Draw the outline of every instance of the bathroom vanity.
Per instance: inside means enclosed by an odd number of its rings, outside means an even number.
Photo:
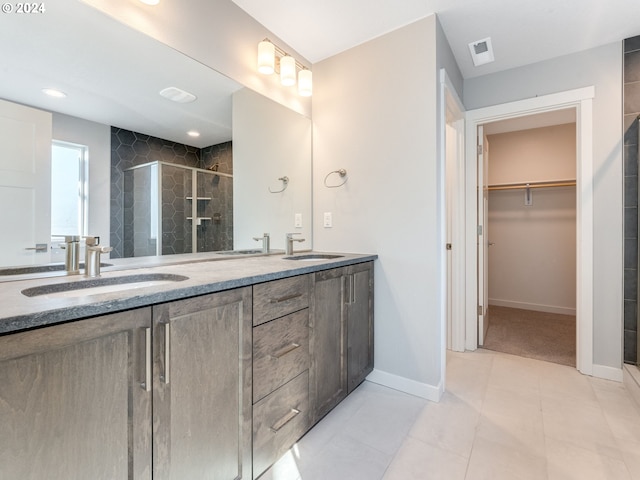
[[[279,255],[189,263],[134,270],[103,272],[103,279],[160,273],[187,279],[93,294],[91,288],[27,297],[20,291],[44,285],[65,285],[86,280],[68,277],[0,283],[0,300],[7,307],[0,316],[0,415],[3,433],[0,437],[0,465],[6,478],[127,479],[256,479],[318,421],[360,383],[373,368],[373,255],[346,255],[294,261]]]

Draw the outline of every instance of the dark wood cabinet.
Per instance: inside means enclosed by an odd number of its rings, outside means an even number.
[[[259,284],[253,287],[254,304],[253,353],[253,472],[254,479],[260,475],[306,433],[310,425],[309,392],[309,295],[311,275],[302,275]]]
[[[348,393],[352,392],[366,377],[373,370],[374,354],[374,328],[373,324],[374,316],[373,263],[365,263],[347,268],[347,281],[351,284],[349,289],[350,295],[346,300],[347,318],[347,373]]]
[[[0,478],[30,480],[49,478],[72,480],[149,480],[198,479],[235,480],[251,478],[251,287],[237,289],[0,337]]]
[[[311,357],[310,378],[310,395],[313,423],[317,422],[341,401],[373,370],[373,264],[369,262],[315,273],[314,278],[310,317],[310,353]]]
[[[251,478],[251,313],[252,306],[251,288],[247,287],[153,306],[154,350],[153,410],[153,480],[181,480],[185,479],[210,480],[234,480]]]
[[[151,479],[151,473],[151,307],[134,310],[0,337],[0,477],[8,479],[39,480],[46,478],[72,480]]]
[[[361,383],[373,368],[373,262],[366,262],[126,311],[0,336],[0,478],[7,479],[126,480],[245,480],[258,477],[317,422]]]

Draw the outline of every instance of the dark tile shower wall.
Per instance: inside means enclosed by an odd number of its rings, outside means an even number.
[[[144,250],[139,243],[134,246],[133,229],[124,229],[125,222],[130,225],[133,218],[134,207],[137,214],[142,206],[138,196],[134,196],[133,182],[125,179],[125,170],[135,166],[157,161],[198,168],[207,168],[217,162],[219,171],[232,174],[232,151],[231,142],[201,149],[118,128],[111,127],[111,233],[110,244],[113,248],[111,258],[129,257]],[[191,173],[183,169],[164,167],[162,188],[163,210],[163,254],[180,253],[188,253],[191,249],[191,223],[184,219],[190,215],[191,203],[184,198],[191,189]],[[232,191],[229,185],[222,189],[218,189],[218,195],[225,196],[223,202],[218,202],[216,211],[227,208],[232,210],[220,215],[221,220],[215,229],[209,224],[201,233],[210,237],[202,239],[203,247],[201,251],[218,250],[228,250],[233,248]],[[136,229],[148,229],[148,222],[142,219]],[[149,241],[148,249],[154,252],[154,245]],[[231,184],[231,179],[223,185]]]
[[[198,215],[212,219],[201,224],[198,228],[198,251],[216,251],[233,249],[233,183],[232,178],[198,173],[198,196],[211,197],[210,201],[198,202]],[[232,141],[201,149],[202,169],[212,169],[220,173],[233,174],[232,149]],[[212,236],[212,231],[217,233]]]
[[[625,227],[624,233],[624,362],[629,363],[637,363],[638,333],[638,310],[637,306],[638,292],[638,122],[637,118],[640,114],[640,35],[624,41],[624,104],[623,108],[624,118],[624,174],[625,186],[624,205],[625,209],[624,216]]]

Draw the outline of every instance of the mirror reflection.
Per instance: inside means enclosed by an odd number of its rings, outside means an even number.
[[[260,247],[252,238],[270,231],[273,248],[283,248],[285,232],[304,231],[311,221],[311,131],[310,120],[252,92],[243,97],[244,118],[253,116],[247,97],[259,103],[256,116],[275,130],[271,138],[260,137],[258,150],[251,146],[263,126],[244,121],[232,126],[232,95],[247,89],[209,68],[82,3],[69,0],[61,0],[44,15],[3,16],[0,31],[0,71],[4,72],[0,93],[0,167],[0,202],[17,206],[0,213],[1,224],[13,226],[0,234],[0,266],[58,262],[64,258],[57,235],[75,234],[100,236],[102,244],[114,247],[111,258]],[[68,174],[52,176],[51,143],[86,149],[86,162],[74,160]],[[52,180],[78,174],[78,206],[60,201],[52,205]],[[268,192],[284,174],[291,178],[290,188],[276,196]],[[63,98],[47,96],[42,89],[54,89],[65,94]],[[296,145],[294,151],[281,146]]]

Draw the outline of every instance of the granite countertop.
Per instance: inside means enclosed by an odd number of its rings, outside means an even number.
[[[116,269],[102,269],[101,280],[131,275],[163,274],[189,277],[185,280],[135,288],[137,286],[107,293],[75,293],[71,296],[43,295],[28,297],[21,292],[26,289],[46,285],[55,290],[55,285],[89,281],[84,275],[62,276],[49,276],[45,278],[21,276],[19,281],[7,281],[0,283],[0,335],[22,330],[126,310],[249,285],[374,260],[378,257],[374,254],[332,253],[341,257],[309,261],[287,260],[283,254],[251,256],[232,256],[220,262],[220,255],[195,254],[191,257],[183,257],[178,264],[162,260],[150,261],[147,267],[144,262],[132,262],[129,269],[126,262],[120,262]],[[299,252],[294,256],[301,256],[319,252]]]

